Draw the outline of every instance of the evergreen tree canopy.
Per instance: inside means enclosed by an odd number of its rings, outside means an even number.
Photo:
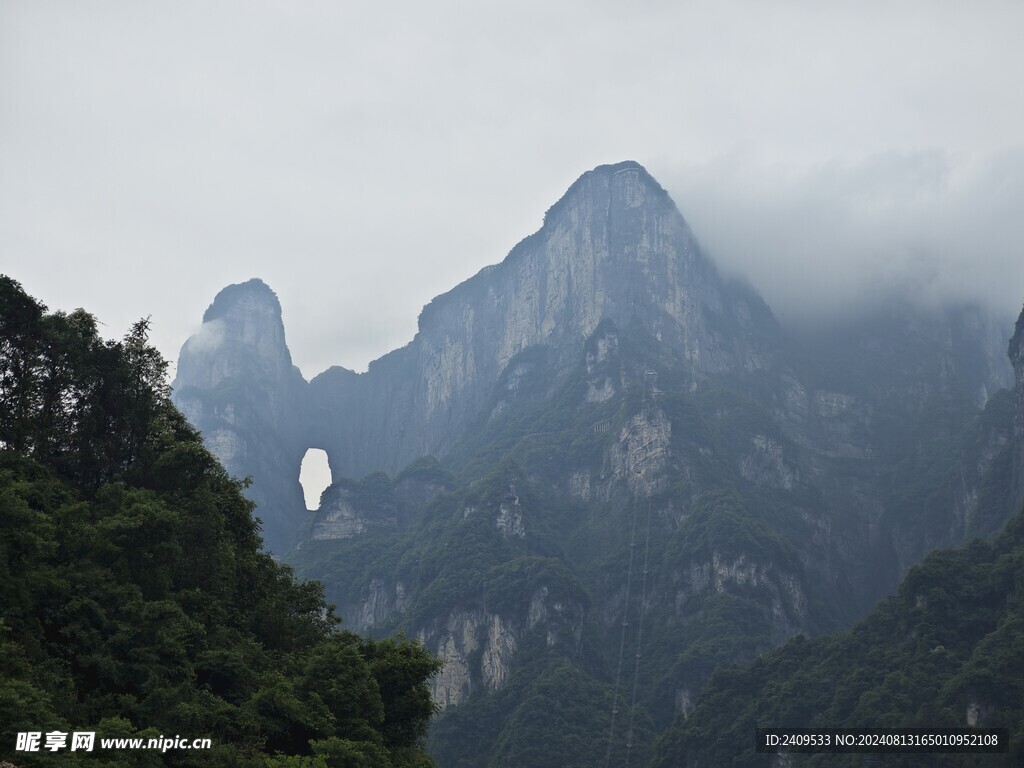
[[[122,341],[103,341],[94,318],[84,311],[50,313],[9,277],[0,275],[0,758],[20,766],[47,765],[418,766],[433,765],[419,746],[433,709],[426,683],[439,665],[418,643],[401,637],[375,643],[341,631],[319,583],[302,583],[260,549],[259,527],[240,481],[229,476],[169,400],[165,361],[147,342],[148,321],[138,321]],[[93,751],[15,751],[18,732],[95,731],[98,747]],[[100,737],[160,736],[211,739],[211,750],[155,752],[99,749]]]

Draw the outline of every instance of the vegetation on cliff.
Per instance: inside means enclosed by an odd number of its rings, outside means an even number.
[[[799,637],[745,667],[716,671],[689,717],[680,719],[659,746],[655,767],[708,765],[774,766],[775,755],[755,753],[756,727],[841,728],[963,727],[972,721],[981,726],[1009,728],[1011,741],[1008,755],[928,754],[928,766],[1024,765],[1024,511],[992,542],[976,541],[961,549],[935,551],[910,571],[896,595],[883,601],[868,617],[848,631],[811,640]],[[860,765],[864,755],[790,755],[793,765]],[[923,755],[885,755],[885,766],[920,766]]]

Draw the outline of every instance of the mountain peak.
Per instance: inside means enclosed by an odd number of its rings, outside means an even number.
[[[658,184],[642,164],[633,160],[626,160],[611,164],[602,164],[589,171],[585,172],[583,176],[595,174],[598,175],[614,175],[621,172],[632,171],[639,173],[647,180],[657,186]]]
[[[207,309],[203,317],[204,323],[242,313],[247,313],[257,306],[270,311],[280,317],[281,309],[277,295],[270,287],[259,278],[252,278],[245,282],[226,286],[215,297],[213,302]]]
[[[260,279],[254,278],[242,283],[229,285],[220,291],[205,312],[201,328],[184,343],[180,355],[175,387],[195,385],[210,387],[217,381],[243,374],[261,379],[270,376],[291,377],[292,363],[286,343],[280,302],[275,292]]]
[[[664,191],[660,185],[641,163],[633,160],[625,160],[616,163],[600,165],[581,175],[580,180],[589,176],[603,176],[612,177],[620,173],[633,172],[647,184],[661,191]]]
[[[278,552],[286,550],[305,512],[301,489],[297,480],[302,458],[308,443],[301,442],[301,411],[295,407],[305,383],[298,369],[294,367],[287,347],[280,303],[276,294],[262,280],[255,278],[222,288],[205,312],[201,326],[182,346],[172,389],[174,402],[191,423],[202,431],[206,444],[233,476],[254,478],[246,494],[256,504],[268,548]],[[284,483],[274,473],[284,473]]]
[[[557,202],[549,208],[544,217],[544,225],[548,226],[559,214],[578,200],[599,198],[617,202],[627,208],[636,208],[648,202],[668,203],[674,207],[666,191],[640,163],[632,160],[627,160],[616,163],[598,166],[580,176]]]
[[[551,370],[574,370],[588,340],[602,321],[637,330],[684,362],[693,377],[766,367],[775,351],[770,313],[757,295],[726,285],[708,260],[669,195],[637,161],[598,166],[582,175],[548,212],[543,228],[515,245],[505,259],[432,300],[420,313],[418,333],[411,343],[371,363],[365,375],[336,370],[306,385],[292,374],[277,297],[258,279],[222,289],[207,312],[202,330],[185,345],[178,363],[178,386],[209,394],[199,424],[222,418],[217,405],[236,387],[267,393],[301,392],[294,403],[280,395],[268,396],[276,424],[303,422],[309,426],[275,428],[273,442],[285,434],[302,435],[296,453],[274,461],[298,465],[309,445],[325,449],[335,470],[356,476],[379,470],[395,471],[419,455],[445,454],[482,414],[508,365],[520,365],[522,353],[541,352]]]

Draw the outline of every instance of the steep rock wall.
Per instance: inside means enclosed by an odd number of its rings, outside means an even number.
[[[1015,376],[1015,399],[1016,405],[1014,429],[1014,482],[1013,507],[1014,511],[1019,510],[1024,502],[1024,309],[1016,322],[1015,332],[1009,344],[1008,352]]]
[[[206,444],[231,474],[254,481],[246,493],[257,505],[257,515],[262,519],[265,542],[272,551],[286,551],[303,522],[305,507],[298,475],[303,456],[309,447],[300,410],[307,384],[292,363],[286,343],[280,305],[274,292],[258,278],[222,289],[204,315],[200,331],[187,340],[180,351],[172,399],[184,415],[203,433]]]
[[[637,323],[687,361],[697,375],[766,367],[771,357],[770,339],[776,328],[770,313],[754,292],[724,283],[699,248],[684,219],[665,191],[635,162],[597,168],[581,177],[546,215],[543,228],[517,245],[500,265],[489,267],[423,308],[416,338],[407,346],[373,362],[365,375],[334,368],[315,378],[311,385],[320,431],[315,442],[325,444],[334,464],[355,476],[374,469],[395,470],[419,454],[442,454],[458,440],[469,422],[476,417],[505,366],[521,351],[543,344],[555,351],[556,365],[574,362],[585,340],[604,318],[624,327]],[[609,397],[611,382],[599,382],[590,397],[598,399]]]

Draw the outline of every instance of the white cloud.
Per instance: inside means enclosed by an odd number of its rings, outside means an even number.
[[[217,350],[223,343],[225,336],[224,320],[220,319],[215,319],[202,323],[188,338],[186,342],[191,354],[208,355]]]
[[[767,164],[750,156],[736,156],[673,173],[666,183],[704,245],[724,270],[747,277],[765,296],[778,313],[794,319],[859,310],[875,298],[900,293],[922,303],[975,301],[1007,313],[1019,311],[1024,298],[1024,220],[1018,213],[1024,205],[1024,148],[976,158],[960,157],[937,151],[879,154],[856,162],[785,166]]]

